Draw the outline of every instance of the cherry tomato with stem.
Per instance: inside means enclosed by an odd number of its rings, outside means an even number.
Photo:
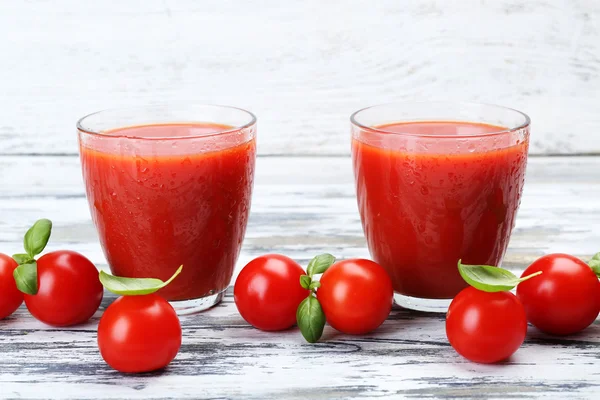
[[[591,267],[576,257],[566,254],[551,254],[542,257],[535,261],[524,271],[523,276],[540,271],[543,273],[538,277],[522,283],[517,286],[517,295],[525,307],[528,321],[539,329],[547,333],[557,335],[568,335],[581,331],[594,322],[600,311],[600,282]]]
[[[267,254],[251,261],[242,269],[234,285],[234,300],[240,314],[251,325],[259,329],[267,331],[276,331],[288,329],[296,324],[296,313],[298,306],[308,295],[309,291],[300,286],[300,277],[306,273],[300,265],[288,257],[276,254]]]
[[[451,345],[461,356],[478,363],[495,363],[509,358],[521,345],[525,338],[527,330],[527,322],[525,310],[517,297],[509,291],[485,292],[470,286],[462,290],[451,302],[446,319],[446,334]]]
[[[317,298],[320,303],[328,323],[337,330],[349,334],[365,334],[378,328],[387,318],[391,310],[393,299],[393,289],[391,279],[385,270],[378,264],[372,261],[364,259],[347,259],[334,264],[325,271],[320,280],[320,286],[317,291]]]
[[[24,294],[25,303],[31,314],[40,321],[53,326],[69,326],[83,323],[90,319],[97,310],[103,297],[103,287],[99,280],[97,268],[85,256],[73,251],[62,250],[48,253],[37,259],[37,268],[38,290],[36,294]]]
[[[136,373],[153,371],[166,367],[175,357],[180,349],[182,338],[182,332],[180,323],[175,311],[171,305],[159,295],[153,294],[120,297],[105,310],[98,327],[98,345],[102,356],[106,363],[116,370],[127,373]]]
[[[18,265],[17,262],[7,255],[0,253],[0,320],[9,316],[16,311],[23,301],[23,293],[17,288],[13,274]]]

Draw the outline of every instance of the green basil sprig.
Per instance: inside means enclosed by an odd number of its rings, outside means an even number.
[[[318,341],[322,335],[326,321],[325,315],[319,302],[315,296],[311,294],[301,302],[297,310],[297,322],[303,336],[309,343],[314,343]]]
[[[498,267],[483,265],[464,265],[459,259],[458,264],[458,269],[461,276],[468,284],[482,291],[491,292],[496,292],[512,290],[517,284],[542,274],[542,270],[525,277],[520,278],[509,271]]]
[[[318,341],[322,335],[326,321],[326,317],[318,300],[315,296],[315,291],[320,285],[320,281],[313,281],[313,276],[324,273],[336,261],[335,257],[330,254],[325,253],[314,257],[309,263],[307,269],[307,275],[300,276],[300,285],[305,289],[310,290],[308,297],[303,300],[298,307],[296,315],[297,323],[304,338],[310,343],[314,343]]]
[[[13,258],[19,265],[13,273],[17,288],[22,292],[26,294],[33,295],[37,294],[38,290],[37,265],[35,257],[43,252],[50,238],[52,229],[52,222],[47,219],[40,219],[34,223],[32,227],[25,233],[23,244],[26,253],[13,254]]]
[[[116,294],[129,296],[151,294],[163,288],[173,281],[181,272],[183,268],[182,264],[168,280],[163,282],[162,280],[154,278],[136,278],[120,277],[109,274],[103,271],[100,271],[99,276],[100,281],[106,289]]]
[[[33,295],[37,294],[38,288],[37,269],[37,265],[36,261],[30,261],[24,264],[20,264],[13,272],[13,274],[17,288],[22,292],[26,294]]]
[[[600,252],[598,253],[597,253],[593,256],[588,265],[590,266],[596,275],[600,278]]]
[[[24,237],[24,247],[26,252],[32,259],[43,251],[47,244],[51,235],[52,223],[49,219],[40,219],[34,223],[34,224],[26,233]]]
[[[310,278],[315,275],[324,273],[336,260],[334,256],[327,253],[315,256],[309,263],[307,267],[307,273]]]

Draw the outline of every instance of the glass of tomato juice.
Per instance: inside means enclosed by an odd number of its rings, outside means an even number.
[[[245,233],[249,214],[254,176],[256,145],[256,117],[249,112],[233,107],[209,105],[157,105],[145,107],[101,111],[84,117],[77,123],[82,169],[90,211],[106,258],[113,274],[126,277],[148,277],[166,280],[183,264],[183,271],[173,282],[158,293],[171,302],[180,315],[207,309],[219,302],[229,284]]]
[[[359,210],[364,231],[372,258],[386,269],[393,281],[396,303],[403,307],[425,311],[446,311],[451,299],[467,285],[459,275],[457,263],[499,266],[506,250],[522,195],[528,151],[530,118],[524,113],[500,106],[455,102],[408,102],[374,106],[357,111],[351,116],[352,132],[352,156]]]

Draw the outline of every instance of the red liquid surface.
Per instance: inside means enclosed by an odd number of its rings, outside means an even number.
[[[527,155],[528,141],[510,144],[506,135],[483,137],[477,146],[460,149],[454,139],[441,138],[431,147],[408,146],[404,150],[386,147],[386,135],[393,141],[399,136],[392,132],[426,135],[470,135],[497,132],[503,127],[465,122],[415,122],[394,124],[377,127],[390,132],[372,143],[353,139],[352,150],[359,208],[365,234],[372,257],[390,273],[396,293],[415,297],[435,299],[452,298],[467,285],[459,275],[456,263],[460,259],[467,264],[498,265],[504,255],[515,219],[523,186]],[[421,138],[407,139],[419,141]]]
[[[93,150],[81,144],[81,160],[88,199],[93,219],[98,230],[101,243],[113,273],[119,276],[169,278],[180,265],[184,266],[182,273],[167,287],[158,292],[169,300],[193,299],[217,293],[228,286],[243,241],[250,207],[255,161],[255,139],[223,146],[214,151],[193,150],[187,136],[195,136],[231,128],[227,126],[208,124],[171,124],[130,127],[108,132],[107,135],[154,138],[184,137],[175,144],[168,141],[145,140],[140,146],[115,145],[119,138],[105,139],[107,146],[96,145]]]

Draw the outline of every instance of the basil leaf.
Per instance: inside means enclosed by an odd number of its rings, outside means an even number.
[[[20,254],[14,254],[12,257],[19,265],[24,264],[31,263],[29,262],[33,261],[31,256],[28,254],[24,254],[18,253]]]
[[[24,239],[24,246],[26,253],[32,258],[41,253],[47,245],[51,233],[52,223],[49,219],[40,219],[34,223],[34,224],[26,233]]]
[[[589,265],[597,276],[600,277],[600,252],[598,253],[596,253],[592,258],[589,263]]]
[[[311,283],[311,278],[307,275],[301,275],[300,278],[300,285],[305,289],[309,289],[309,287]]]
[[[314,343],[318,341],[322,335],[326,320],[325,315],[317,298],[311,294],[301,302],[297,310],[297,323],[304,338],[310,343]]]
[[[99,277],[100,281],[107,290],[119,295],[143,295],[153,293],[166,286],[170,283],[181,273],[183,266],[180,266],[170,279],[164,282],[162,280],[154,278],[139,278],[117,277],[100,270]]]
[[[31,262],[24,264],[19,265],[13,272],[13,274],[17,288],[22,292],[26,294],[33,295],[37,294],[38,290],[37,264],[35,261],[31,261]]]
[[[314,275],[323,273],[334,263],[336,259],[333,255],[325,253],[325,254],[318,255],[311,260],[308,265],[307,270],[307,274],[311,277]]]
[[[489,292],[494,292],[507,291],[511,290],[519,283],[541,274],[542,270],[523,278],[519,278],[509,271],[498,267],[482,265],[463,265],[459,259],[458,266],[459,272],[462,278],[470,285],[482,291]]]
[[[321,285],[319,281],[312,281],[309,286],[309,289],[312,290],[319,288]]]

